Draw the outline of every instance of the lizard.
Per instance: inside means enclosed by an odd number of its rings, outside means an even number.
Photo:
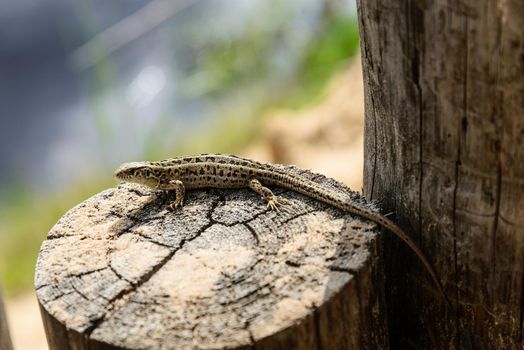
[[[165,191],[175,191],[175,198],[169,208],[174,209],[184,204],[185,189],[212,188],[243,188],[248,187],[260,195],[267,203],[268,208],[275,210],[286,204],[287,200],[277,197],[267,186],[278,186],[294,191],[332,206],[346,212],[360,216],[373,222],[390,231],[407,244],[423,264],[434,282],[440,295],[447,301],[443,288],[432,266],[418,245],[398,226],[392,221],[380,214],[353,201],[348,200],[338,193],[302,176],[294,174],[271,163],[264,163],[232,155],[216,154],[202,154],[193,156],[178,157],[159,161],[148,161],[124,163],[115,172],[114,177],[120,181],[136,183],[154,189]]]

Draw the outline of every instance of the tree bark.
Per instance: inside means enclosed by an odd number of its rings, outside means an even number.
[[[42,246],[38,260],[35,283],[50,349],[248,349],[387,349],[387,337],[383,307],[383,283],[378,251],[375,225],[290,191],[279,191],[289,202],[288,210],[270,211],[257,195],[249,190],[210,190],[188,191],[184,207],[168,211],[169,197],[136,185],[127,184],[100,193],[69,211],[53,228]],[[348,199],[363,201],[359,196],[333,180],[289,167],[293,171],[348,195]]]
[[[0,350],[11,350],[12,346],[7,319],[3,301],[2,289],[0,284]]]
[[[451,309],[437,303],[431,282],[409,254],[394,241],[386,239],[386,286],[391,347],[395,349],[523,349],[524,268],[524,2],[515,0],[416,1],[358,0],[366,100],[365,155],[364,189],[366,197],[382,201],[385,208],[395,213],[394,219],[417,239],[433,261],[452,303]]]

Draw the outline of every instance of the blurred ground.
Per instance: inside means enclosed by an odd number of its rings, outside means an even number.
[[[37,301],[34,292],[30,292],[11,299],[7,299],[6,303],[7,313],[13,345],[16,350],[43,350],[48,349],[46,341]]]
[[[269,112],[260,131],[261,136],[258,141],[240,153],[244,156],[263,161],[291,164],[325,174],[347,184],[354,190],[360,191],[362,184],[363,162],[363,132],[364,108],[363,87],[360,60],[354,59],[339,74],[335,74],[319,102],[299,110],[282,110]],[[10,329],[15,349],[28,350],[47,349],[42,323],[34,293],[27,293],[6,301]]]

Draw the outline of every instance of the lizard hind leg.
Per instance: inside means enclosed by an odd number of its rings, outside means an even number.
[[[287,200],[282,198],[278,198],[269,188],[265,187],[256,179],[251,179],[249,182],[249,186],[252,190],[261,195],[263,199],[267,202],[267,207],[273,210],[278,211],[280,206],[288,204]]]
[[[169,182],[170,187],[175,191],[175,200],[169,204],[169,208],[173,210],[178,207],[183,205],[185,193],[185,188],[183,182],[179,180],[173,180]]]

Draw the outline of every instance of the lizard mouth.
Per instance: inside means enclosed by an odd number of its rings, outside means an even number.
[[[116,170],[114,174],[114,178],[118,179],[119,180],[125,180],[129,179],[129,175],[124,172],[122,168],[121,170],[120,168]]]
[[[143,167],[143,164],[139,162],[131,162],[129,163],[125,163],[121,165],[121,166],[117,168],[114,174],[114,177],[119,180],[126,181],[132,180],[136,178],[136,172]]]

